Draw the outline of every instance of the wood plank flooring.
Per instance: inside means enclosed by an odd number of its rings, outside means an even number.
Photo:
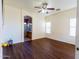
[[[4,55],[3,59],[75,59],[75,46],[70,44],[65,43],[53,40],[47,38],[44,38],[40,39],[31,41],[27,41],[23,43],[16,44],[16,46],[12,46],[4,48],[3,49],[3,55]]]

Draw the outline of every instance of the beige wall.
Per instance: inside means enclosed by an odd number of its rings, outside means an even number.
[[[5,5],[4,8],[4,41],[8,41],[6,40],[12,39],[15,43],[20,42],[22,41],[21,36],[21,10],[19,8],[15,8],[10,6]]]
[[[73,44],[75,44],[75,37],[73,37],[69,36],[69,19],[75,17],[76,17],[76,9],[75,8],[65,11],[51,15],[47,16],[44,18],[44,16],[42,15],[27,11],[21,8],[16,7],[12,6],[5,5],[4,10],[4,16],[5,14],[4,21],[4,32],[5,38],[4,36],[4,41],[6,41],[11,38],[12,39],[13,39],[15,43],[19,42],[23,42],[24,40],[24,16],[29,15],[27,16],[31,16],[33,21],[31,22],[33,22],[33,26],[32,31],[33,29],[33,35],[32,36],[33,40],[39,38],[46,37],[54,39],[65,42]],[[51,30],[52,30],[51,34],[46,34],[45,31],[45,20],[47,22],[51,22],[52,23],[52,27]]]
[[[2,27],[3,23],[2,20],[2,2],[1,4],[2,0],[0,0],[0,44],[2,41]]]
[[[33,32],[33,36],[32,34],[33,39],[41,38],[45,36],[45,27],[44,22],[45,24],[44,17],[43,16],[36,14],[32,12],[29,12],[23,9],[16,7],[8,5],[4,5],[4,41],[6,41],[10,39],[11,39],[15,42],[13,43],[23,42],[24,40],[24,16],[28,16],[27,15],[32,17],[33,25],[33,30],[32,28]]]
[[[1,45],[3,39],[2,28],[2,0],[0,0],[0,59],[3,59],[3,54],[2,51],[3,53]]]
[[[76,8],[75,8],[61,12],[48,16],[44,19],[46,19],[46,22],[51,22],[52,24],[51,32],[52,31],[50,34],[46,34],[46,38],[47,37],[61,41],[73,44],[75,44],[75,37],[73,37],[69,36],[69,28],[70,24],[69,26],[70,18],[74,18],[75,17],[76,19]]]
[[[31,12],[32,13],[27,12],[27,11],[22,9],[22,18],[23,19],[25,18],[23,17],[28,15],[32,17],[32,26],[33,24],[32,29],[32,38],[33,40],[39,38],[45,37],[45,21],[44,16]],[[22,30],[22,31],[24,31],[24,27],[23,29],[24,25],[25,24],[22,24]],[[24,32],[23,32],[22,33],[23,36],[22,36],[24,39]],[[22,21],[22,23],[25,21],[23,20]]]

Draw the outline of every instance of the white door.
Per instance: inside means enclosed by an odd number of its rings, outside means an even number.
[[[0,0],[0,44],[2,43],[2,0]],[[2,49],[0,45],[0,48],[0,59],[2,59]]]
[[[76,39],[76,58],[74,59],[79,59],[79,0],[77,0],[77,30],[76,34],[77,32]]]

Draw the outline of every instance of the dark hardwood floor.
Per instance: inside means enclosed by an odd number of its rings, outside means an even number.
[[[53,40],[45,38],[40,39],[31,41],[27,41],[23,43],[16,44],[16,46],[12,46],[3,48],[3,55],[4,55],[3,59],[75,59],[75,46],[70,44],[65,43]]]

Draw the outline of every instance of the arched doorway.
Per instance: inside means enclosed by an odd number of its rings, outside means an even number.
[[[28,41],[32,39],[32,17],[30,16],[24,16],[24,41]]]

